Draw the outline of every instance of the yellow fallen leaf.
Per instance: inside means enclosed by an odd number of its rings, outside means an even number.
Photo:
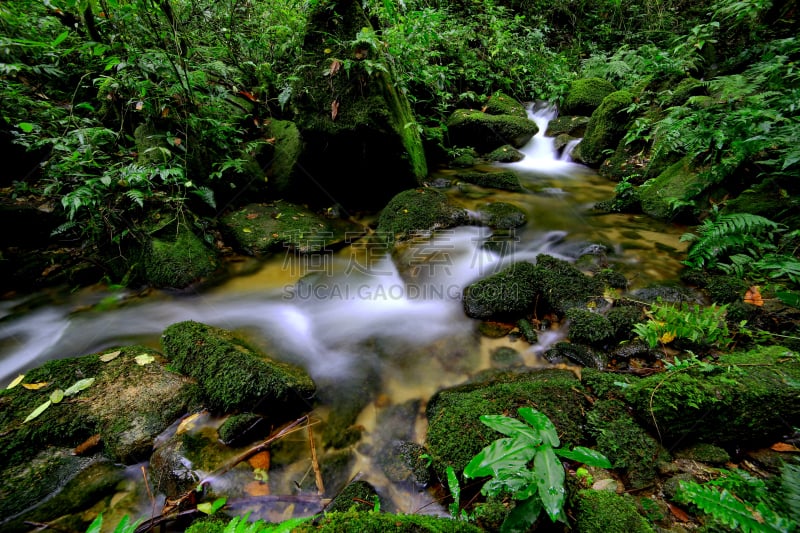
[[[673,341],[676,337],[676,333],[669,331],[671,332],[667,332],[663,333],[659,339],[659,341],[663,344],[668,344]]]
[[[176,431],[176,434],[180,435],[195,428],[196,422],[201,416],[205,414],[205,411],[201,411],[188,416],[181,421]]]
[[[19,374],[7,387],[7,389],[11,389],[15,387],[21,383],[25,376],[24,374]]]
[[[101,362],[108,362],[116,358],[120,355],[121,351],[117,351],[101,355],[99,358]]]
[[[137,355],[134,359],[137,364],[141,366],[143,366],[151,363],[155,361],[155,359],[152,355],[146,354],[139,354],[141,355]]]
[[[245,233],[252,233],[252,229],[246,227],[241,230]]]
[[[39,382],[37,383],[32,383],[22,384],[23,387],[29,390],[38,390],[46,386],[50,383],[46,382]]]

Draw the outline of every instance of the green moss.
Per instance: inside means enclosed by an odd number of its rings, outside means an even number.
[[[633,499],[629,496],[622,496],[610,491],[581,490],[578,494],[577,515],[576,529],[578,533],[653,533],[653,529],[644,517],[639,514]]]
[[[531,310],[535,303],[537,294],[535,290],[534,279],[536,267],[529,262],[520,262],[511,265],[499,272],[469,285],[464,289],[463,300],[464,308],[467,315],[473,318],[518,318]]]
[[[223,229],[234,241],[238,249],[248,254],[256,256],[278,251],[290,249],[303,253],[324,250],[342,238],[327,221],[304,207],[280,200],[269,204],[250,204],[221,218]]]
[[[458,386],[440,391],[429,401],[426,412],[429,423],[426,444],[434,461],[433,467],[441,479],[445,479],[445,468],[451,466],[460,473],[471,458],[483,448],[501,435],[480,422],[479,417],[486,414],[503,414],[516,417],[518,409],[524,406],[532,407],[542,412],[552,420],[565,447],[580,442],[582,438],[583,411],[586,403],[580,383],[572,372],[560,370],[544,370],[529,372],[496,372],[482,381]]]
[[[521,227],[527,223],[527,216],[525,211],[515,205],[504,202],[493,202],[480,207],[479,212],[485,224],[494,229],[509,229]]]
[[[312,532],[329,533],[480,533],[482,530],[468,523],[447,518],[417,515],[407,515],[358,511],[353,510],[346,512],[327,513],[323,519],[316,523],[306,522],[292,530],[297,533],[308,533]]]
[[[260,416],[252,413],[243,413],[228,417],[218,429],[218,434],[221,441],[226,444],[232,443],[244,437],[252,429],[264,419]]]
[[[494,115],[507,115],[527,118],[527,112],[525,108],[520,102],[501,92],[496,92],[487,101],[483,109],[484,112]]]
[[[647,182],[638,189],[643,213],[660,220],[671,220],[677,215],[676,211],[672,203],[677,200],[686,201],[700,193],[708,187],[709,183],[700,176],[698,171],[693,168],[691,157],[685,157],[667,168],[657,177]]]
[[[517,321],[517,325],[524,339],[530,344],[536,344],[538,341],[538,335],[534,326],[529,320],[525,319],[521,319]]]
[[[675,453],[676,458],[681,458],[710,464],[723,465],[731,460],[731,458],[727,451],[721,447],[706,443],[698,443],[687,448],[685,448]]]
[[[580,115],[587,116],[591,115],[607,96],[616,90],[613,84],[606,80],[601,78],[586,78],[576,80],[571,83],[563,103],[560,107],[561,114],[568,115]]]
[[[541,297],[539,303],[560,314],[573,307],[584,307],[595,298],[603,294],[602,282],[584,274],[568,262],[548,255],[538,255],[534,277],[535,288]]]
[[[453,206],[442,192],[429,188],[418,188],[401,192],[395,196],[381,212],[378,222],[377,231],[389,239],[405,239],[419,232],[428,232],[433,230],[447,228],[467,223],[467,215],[465,210]]]
[[[214,272],[218,265],[215,253],[185,225],[179,225],[177,230],[161,231],[160,237],[151,239],[149,246],[144,253],[144,277],[147,282],[157,287],[182,288]]]
[[[549,136],[554,137],[566,134],[572,137],[578,138],[583,137],[590,113],[587,113],[587,116],[567,116],[565,115],[559,116],[549,122],[546,134]]]
[[[587,416],[589,431],[595,436],[598,451],[602,452],[611,462],[615,469],[623,469],[626,473],[629,485],[634,488],[641,488],[652,484],[657,475],[657,463],[668,461],[670,456],[657,441],[630,416],[624,403],[617,400],[601,400],[596,402]]]
[[[487,153],[501,146],[508,144],[518,148],[527,143],[537,132],[538,128],[534,122],[524,117],[507,115],[494,115],[474,110],[466,110],[462,109],[454,112],[448,120],[447,125],[450,143],[455,146],[470,146],[482,153]]]
[[[210,408],[225,412],[245,410],[267,414],[272,419],[279,418],[285,421],[308,408],[307,402],[315,393],[315,385],[309,376],[301,369],[287,363],[273,360],[261,354],[236,337],[231,332],[192,321],[186,321],[170,325],[162,334],[162,344],[166,354],[174,368],[198,380]]]
[[[691,96],[698,96],[707,95],[706,85],[702,81],[689,77],[683,79],[675,85],[673,89],[664,93],[662,101],[662,107],[665,108],[684,105]]]
[[[787,349],[780,347],[770,347],[720,357],[716,371],[705,372],[695,369],[648,377],[634,382],[623,391],[625,400],[632,406],[638,419],[649,425],[657,424],[659,433],[665,441],[687,444],[700,441],[720,445],[731,443],[742,445],[749,443],[764,444],[791,431],[791,421],[800,418],[800,397],[794,384],[800,381],[800,362],[794,357],[786,357]]]
[[[593,112],[587,127],[585,135],[578,147],[580,160],[589,165],[599,164],[604,157],[605,150],[614,149],[625,134],[629,120],[625,111],[633,102],[633,95],[626,91],[617,91],[606,96],[598,108]]]
[[[750,284],[742,279],[735,276],[723,276],[709,276],[706,281],[705,289],[707,290],[712,302],[719,304],[727,304],[740,301],[744,296]]]
[[[609,310],[606,317],[612,326],[613,330],[613,337],[618,340],[628,340],[634,337],[633,328],[636,323],[643,322],[645,318],[643,311],[639,306],[633,305],[618,305]]]
[[[589,368],[601,369],[605,367],[605,363],[602,357],[593,350],[586,346],[569,342],[557,342],[543,354],[546,359],[553,363],[558,363],[569,362]]]
[[[330,503],[326,508],[326,513],[340,512],[342,513],[352,510],[356,510],[369,511],[373,509],[376,501],[380,501],[378,494],[374,487],[366,481],[361,480],[357,480],[348,484]]]
[[[565,315],[569,322],[569,337],[574,342],[583,343],[591,345],[603,345],[614,335],[614,327],[608,319],[600,314],[587,309],[573,308],[566,311]]]
[[[274,139],[273,145],[273,156],[269,170],[269,189],[274,188],[279,195],[291,191],[291,184],[298,169],[298,163],[302,150],[302,138],[296,125],[290,121],[272,119],[267,126],[267,137]]]
[[[466,172],[458,172],[455,176],[457,179],[483,187],[518,192],[523,190],[522,186],[517,175],[509,171],[495,171],[491,172],[470,171]]]
[[[511,145],[504,145],[492,151],[485,156],[486,160],[491,161],[507,163],[518,162],[524,158],[524,154],[523,154]]]

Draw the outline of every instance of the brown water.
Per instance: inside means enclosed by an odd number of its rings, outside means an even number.
[[[545,365],[540,353],[564,334],[558,330],[543,333],[536,347],[511,338],[490,339],[477,334],[477,322],[465,317],[460,299],[463,286],[516,260],[532,260],[541,252],[570,260],[601,244],[606,265],[624,274],[635,288],[676,276],[684,246],[678,240],[684,229],[656,222],[643,216],[594,213],[592,205],[613,195],[613,185],[584,167],[564,160],[552,148],[552,140],[539,135],[525,148],[526,160],[506,167],[518,172],[527,192],[513,193],[460,185],[447,191],[453,201],[474,212],[489,201],[511,202],[526,211],[529,220],[502,257],[480,246],[489,236],[488,229],[470,226],[440,232],[393,257],[386,250],[356,243],[327,257],[281,255],[259,262],[257,267],[201,294],[176,296],[156,292],[144,297],[89,289],[25,312],[25,302],[0,302],[0,361],[0,385],[48,359],[91,353],[112,346],[141,342],[158,348],[159,333],[171,323],[190,319],[241,332],[253,342],[306,369],[316,381],[350,384],[369,379],[378,381],[378,391],[358,418],[364,434],[342,479],[358,476],[376,485],[394,509],[403,512],[444,512],[425,491],[388,481],[374,462],[377,442],[399,428],[387,426],[385,414],[395,406],[416,402],[409,416],[390,418],[412,441],[424,442],[423,403],[438,390],[462,382],[475,372],[490,367],[490,353],[501,345],[515,348],[529,367]],[[313,475],[306,432],[291,436],[273,461],[269,483],[273,495],[293,494],[294,483]],[[109,523],[126,513],[148,517],[154,508],[142,488],[140,469],[131,467],[130,480],[115,498],[117,509],[105,510]],[[290,499],[252,508],[274,520],[318,510],[318,504],[301,505]],[[218,492],[241,492],[241,484],[252,480],[253,472],[238,470],[211,483]],[[221,420],[206,417],[192,431],[213,431]],[[328,411],[323,406],[312,415],[323,422]],[[546,121],[553,116],[546,109],[533,118]],[[296,282],[308,275],[314,284]],[[124,304],[107,305],[116,298]],[[242,450],[227,450],[229,456]]]

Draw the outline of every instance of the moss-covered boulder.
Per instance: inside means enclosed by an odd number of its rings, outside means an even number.
[[[603,293],[603,285],[601,281],[585,274],[568,262],[542,253],[537,257],[535,283],[537,291],[541,297],[539,303],[543,306],[543,310],[553,311],[563,315],[567,309],[574,307],[584,307]]]
[[[440,517],[410,514],[395,514],[353,509],[346,512],[336,512],[326,513],[319,521],[305,522],[295,527],[292,531],[296,533],[347,533],[376,532],[387,533],[481,533],[481,529],[467,522]]]
[[[602,78],[585,78],[576,80],[571,83],[560,109],[561,115],[573,115],[590,116],[600,105],[605,97],[617,90],[612,83]]]
[[[484,223],[491,228],[496,229],[511,229],[521,227],[527,223],[527,216],[525,211],[513,204],[502,202],[493,202],[480,207],[478,211]]]
[[[523,188],[517,175],[510,171],[490,171],[486,172],[478,171],[463,171],[455,173],[455,177],[459,180],[486,188],[491,188],[516,192],[522,192]]]
[[[639,513],[635,502],[632,497],[619,495],[610,491],[580,490],[577,496],[577,513],[576,532],[581,533],[652,533],[654,530],[645,518]]]
[[[186,321],[171,325],[163,333],[161,340],[164,351],[172,367],[198,381],[208,406],[213,410],[226,412],[239,410],[265,414],[273,421],[285,421],[307,410],[315,391],[315,384],[309,375],[299,367],[268,357],[252,347],[229,331],[192,321]]]
[[[267,131],[265,135],[272,139],[271,148],[272,159],[267,170],[267,189],[280,196],[291,193],[293,183],[302,172],[299,161],[303,148],[302,135],[294,122],[282,120],[272,119],[265,127]]]
[[[486,160],[495,162],[510,163],[521,161],[526,156],[511,145],[504,145],[485,155]]]
[[[344,239],[344,234],[326,219],[303,207],[281,200],[266,204],[251,204],[223,216],[221,220],[223,232],[230,237],[238,250],[247,254],[258,256],[281,251],[291,250],[303,253],[324,251]]]
[[[475,148],[478,152],[487,153],[501,146],[508,144],[518,148],[527,143],[537,132],[538,128],[534,122],[524,117],[509,115],[495,115],[476,110],[461,109],[456,111],[448,118],[447,125],[450,143],[455,146],[469,146]]]
[[[549,122],[546,135],[552,137],[557,137],[563,135],[575,138],[583,137],[589,118],[588,113],[587,116],[583,116],[565,115],[559,116]]]
[[[535,281],[536,273],[536,267],[528,262],[517,262],[497,273],[468,285],[464,290],[463,299],[465,313],[472,318],[487,319],[512,319],[520,318],[529,312],[534,307],[537,296]]]
[[[605,97],[600,105],[592,114],[586,129],[585,136],[578,146],[576,155],[580,161],[589,165],[598,165],[604,157],[605,150],[615,149],[627,130],[629,119],[626,110],[633,102],[634,96],[629,91],[616,91]]]
[[[592,310],[575,307],[567,310],[565,315],[569,323],[569,337],[574,342],[598,346],[602,346],[612,338],[615,332],[613,325],[605,316]]]
[[[358,0],[334,0],[318,3],[310,10],[300,62],[306,66],[294,87],[291,100],[295,123],[303,140],[299,164],[304,171],[293,176],[286,197],[314,204],[329,205],[333,199],[346,207],[379,208],[398,192],[420,184],[428,173],[420,129],[404,94],[398,90],[390,62]],[[353,41],[358,34],[365,37]]]
[[[218,261],[215,252],[189,228],[184,225],[180,225],[175,229],[165,228],[150,240],[143,253],[143,263],[142,274],[145,281],[153,286],[161,288],[183,288],[212,274],[218,268]]]
[[[513,98],[501,92],[496,92],[488,99],[483,109],[484,112],[494,115],[506,115],[527,118],[527,112],[524,106],[519,102]]]
[[[425,232],[462,225],[468,223],[468,216],[466,210],[452,205],[445,194],[432,188],[417,188],[401,192],[395,196],[381,212],[378,222],[377,231],[385,238],[402,240],[412,236],[416,233]]]
[[[794,430],[800,420],[800,397],[797,393],[796,383],[800,382],[800,361],[783,347],[767,347],[748,352],[720,356],[717,367],[711,372],[703,372],[699,368],[644,378],[633,382],[623,390],[624,399],[633,409],[638,420],[660,434],[666,443],[680,442],[684,445],[700,441],[713,444],[767,444]]]
[[[196,390],[190,380],[167,369],[163,357],[152,349],[139,346],[131,346],[79,357],[51,361],[27,373],[22,383],[36,385],[37,389],[26,388],[22,385],[0,392],[0,464],[13,465],[26,460],[47,446],[75,447],[97,434],[105,455],[117,461],[128,464],[138,461],[150,451],[154,438],[186,411]],[[46,403],[57,390],[68,391],[80,381],[87,387],[67,396],[61,402],[48,404],[38,416],[31,417],[35,410]]]
[[[673,207],[676,200],[682,201],[691,199],[708,186],[707,181],[699,175],[699,171],[692,166],[691,158],[686,157],[669,167],[657,177],[649,181],[638,189],[638,195],[642,210],[646,214],[658,220],[670,220],[681,214]]]
[[[488,414],[504,414],[508,416],[516,416],[518,409],[526,406],[534,408],[548,416],[556,427],[564,448],[582,441],[583,435],[583,411],[587,402],[580,383],[573,372],[562,370],[535,370],[516,372],[494,372],[474,382],[442,390],[429,401],[426,411],[429,426],[426,439],[426,445],[433,460],[433,467],[443,480],[446,466],[451,466],[460,473],[473,456],[483,448],[502,435],[481,423],[478,417]]]

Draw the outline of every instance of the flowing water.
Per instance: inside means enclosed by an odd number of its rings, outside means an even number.
[[[143,297],[134,294],[88,289],[64,296],[37,295],[36,299],[0,302],[0,385],[49,359],[92,353],[107,347],[138,343],[158,348],[159,334],[170,324],[184,320],[194,320],[233,330],[285,360],[302,365],[318,382],[349,384],[370,380],[379,390],[357,421],[365,431],[345,478],[360,475],[378,487],[400,512],[438,509],[427,493],[388,482],[374,464],[375,442],[398,429],[384,427],[389,406],[412,405],[411,414],[399,422],[409,440],[424,441],[421,407],[438,389],[464,382],[471,374],[490,366],[490,352],[500,346],[515,347],[529,367],[545,365],[540,353],[564,334],[556,330],[542,333],[539,345],[529,346],[523,340],[482,338],[477,332],[477,322],[465,316],[460,298],[465,285],[513,261],[531,260],[542,252],[573,261],[586,254],[627,276],[633,288],[674,277],[679,268],[681,228],[663,225],[641,216],[594,214],[592,205],[613,195],[613,185],[589,169],[570,160],[568,149],[559,153],[544,132],[555,112],[549,107],[532,107],[529,114],[541,130],[522,151],[526,157],[516,164],[496,165],[517,172],[527,191],[516,193],[461,186],[448,191],[454,202],[474,211],[489,201],[506,201],[525,209],[529,222],[515,234],[501,256],[481,246],[491,233],[485,227],[469,226],[439,232],[390,255],[388,250],[358,242],[334,254],[322,256],[280,256],[263,261],[249,273],[232,276],[227,282],[198,294],[151,293]],[[290,491],[295,467],[286,466],[285,473],[271,472],[270,485]],[[146,515],[151,508],[144,495],[140,497],[145,510],[135,511]],[[317,416],[326,418],[324,407]]]

